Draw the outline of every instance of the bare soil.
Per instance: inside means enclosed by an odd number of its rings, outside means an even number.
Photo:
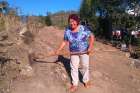
[[[90,58],[90,77],[92,85],[91,88],[86,89],[80,81],[79,82],[78,90],[74,93],[140,93],[140,69],[132,66],[131,63],[133,59],[129,58],[128,54],[127,52],[123,52],[118,49],[115,48],[110,45],[107,45],[97,41],[95,41],[94,48],[94,53]],[[31,77],[26,77],[20,76],[15,79],[12,84],[11,93],[69,93],[69,89],[71,81],[70,76],[69,56],[53,56],[49,60],[48,56],[49,61],[31,61],[31,65],[33,69],[34,73]],[[40,29],[40,30],[37,36],[36,34],[35,41],[33,47],[33,51],[37,53],[37,52],[44,53],[44,55],[57,48],[62,40],[64,31],[59,29],[55,27],[47,27]]]

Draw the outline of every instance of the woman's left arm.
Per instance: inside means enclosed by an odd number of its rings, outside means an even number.
[[[94,35],[92,34],[90,34],[89,39],[89,45],[88,52],[90,53],[92,51],[93,47],[94,39]]]

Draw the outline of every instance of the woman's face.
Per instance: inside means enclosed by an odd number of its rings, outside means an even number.
[[[76,29],[78,25],[77,21],[73,20],[75,19],[71,19],[70,18],[69,23],[72,29]]]

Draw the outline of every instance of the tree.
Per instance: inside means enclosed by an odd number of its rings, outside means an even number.
[[[117,28],[119,29],[127,27],[129,29],[135,28],[133,27],[139,24],[139,23],[136,19],[136,17],[134,16],[129,15],[126,11],[127,8],[132,9],[134,9],[136,14],[136,11],[139,12],[140,1],[138,0],[83,0],[82,5],[81,3],[80,14],[81,18],[90,21],[91,24],[94,24],[94,27],[96,27],[95,33],[98,35],[101,35],[103,37],[109,37],[104,35],[110,35],[112,30],[112,28]],[[107,28],[105,30],[104,27],[106,24]],[[106,30],[108,31],[103,31]],[[103,22],[104,21],[106,22]],[[109,34],[106,34],[107,33]]]
[[[9,4],[7,1],[3,0],[4,1],[0,1],[0,13],[4,14],[8,12]]]
[[[51,26],[52,24],[51,19],[50,15],[51,17],[51,13],[49,12],[47,12],[47,16],[45,16],[45,23],[47,26]]]

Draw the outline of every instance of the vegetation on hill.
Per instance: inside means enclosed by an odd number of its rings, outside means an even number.
[[[50,25],[55,26],[62,28],[65,28],[68,24],[68,22],[67,22],[69,14],[75,13],[78,14],[78,12],[74,11],[60,11],[55,13],[47,12],[46,16],[40,16],[42,15],[39,16],[41,23],[45,24],[43,25],[52,26]]]
[[[139,37],[138,37],[140,33],[140,1],[138,0],[104,0],[106,1],[98,0],[83,0],[82,5],[81,3],[80,13],[79,11],[80,16],[83,20],[87,20],[94,30],[94,33],[96,37],[106,39],[110,41],[112,41],[114,37],[113,36],[113,31],[121,31],[121,35],[120,38],[115,41],[116,42],[120,41],[118,42],[125,43],[130,49],[131,44],[136,45],[139,49]],[[132,31],[138,33],[136,37],[138,38],[135,38],[135,37],[131,35]],[[137,41],[138,41],[138,42],[134,42]],[[138,40],[135,40],[136,39]]]

